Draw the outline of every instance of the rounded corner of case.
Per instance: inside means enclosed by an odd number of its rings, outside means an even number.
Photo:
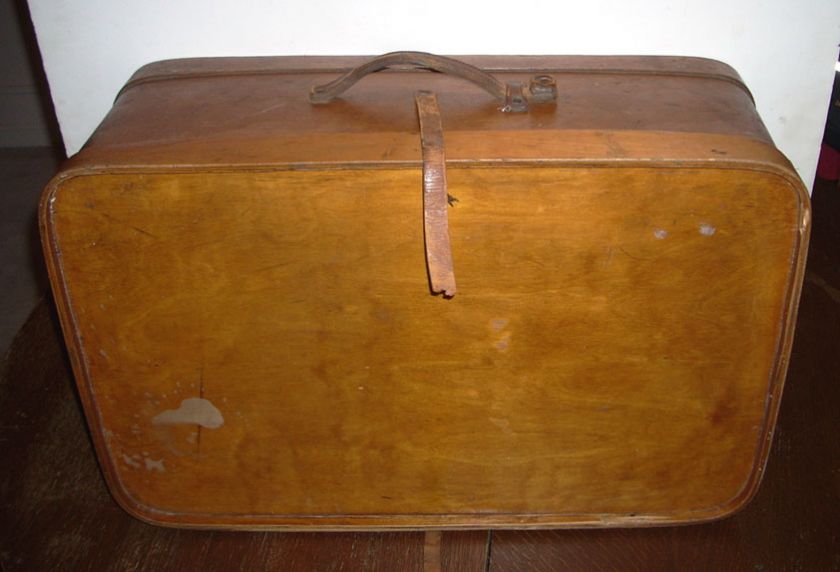
[[[49,245],[50,240],[53,235],[52,230],[52,226],[53,206],[57,198],[58,192],[65,178],[60,171],[47,184],[41,192],[38,205],[37,214],[39,232],[41,240],[45,247]]]
[[[143,503],[134,497],[119,479],[106,479],[107,483],[107,487],[111,496],[120,508],[130,516],[146,524],[157,526],[170,527],[178,527],[177,522],[171,518],[173,514],[169,512],[157,509]]]
[[[40,194],[37,213],[38,213],[38,220],[42,235],[51,229],[50,223],[53,212],[53,205],[58,198],[59,192],[68,181],[84,174],[85,169],[77,167],[72,167],[59,170],[48,182]]]
[[[763,459],[757,459],[751,470],[747,476],[743,485],[736,495],[723,503],[710,510],[710,514],[706,521],[716,521],[731,517],[745,509],[755,498],[757,494],[764,476],[766,464],[766,457]]]
[[[154,60],[141,65],[130,77],[127,83],[129,83],[150,75],[156,75],[162,71],[166,71],[172,65],[190,58],[163,58],[165,59]]]
[[[719,59],[710,57],[698,56],[693,59],[706,62],[722,68],[731,74],[740,81],[742,81],[742,79],[736,68],[730,64]]]
[[[735,515],[745,509],[750,503],[755,495],[755,491],[746,495],[739,495],[722,505],[710,510],[708,515],[693,522],[696,524],[701,524],[714,522],[727,519]]]

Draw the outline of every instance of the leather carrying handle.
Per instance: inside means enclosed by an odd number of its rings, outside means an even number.
[[[462,78],[475,84],[503,103],[501,110],[507,112],[520,112],[527,111],[530,103],[543,103],[556,101],[557,90],[553,78],[545,75],[534,76],[526,87],[522,82],[504,83],[492,75],[474,66],[455,59],[422,52],[402,51],[385,54],[359,66],[333,81],[326,84],[313,86],[310,91],[310,101],[314,104],[328,103],[346,91],[367,75],[392,67],[407,66],[418,69],[428,69]]]

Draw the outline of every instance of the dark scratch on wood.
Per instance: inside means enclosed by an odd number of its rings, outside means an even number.
[[[125,222],[107,213],[103,212],[99,212],[100,215],[109,220],[116,223],[127,227],[132,229],[141,234],[148,236],[152,238],[159,239],[158,235],[151,233],[140,227],[135,226]]]
[[[647,261],[650,259],[641,257],[632,254],[627,251],[622,247],[619,247],[619,249],[622,253],[631,258],[640,261]]]

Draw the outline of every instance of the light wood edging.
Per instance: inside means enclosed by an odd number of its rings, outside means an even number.
[[[783,389],[796,318],[804,271],[810,227],[810,203],[807,191],[799,178],[790,170],[773,163],[757,161],[707,161],[629,160],[618,163],[613,159],[532,162],[534,167],[548,166],[559,167],[600,166],[606,168],[649,166],[706,168],[765,172],[781,177],[797,195],[799,231],[792,253],[784,315],[780,324],[774,362],[770,378],[762,431],[752,469],[741,491],[726,503],[704,509],[657,514],[507,514],[492,513],[470,514],[339,515],[244,515],[171,513],[146,506],[134,499],[121,483],[105,444],[102,423],[91,383],[83,345],[63,274],[60,249],[55,232],[52,206],[61,184],[74,177],[106,173],[204,172],[271,171],[294,169],[294,165],[277,165],[187,166],[168,169],[157,166],[79,166],[60,173],[46,187],[40,202],[39,217],[43,248],[61,325],[84,410],[90,426],[93,443],[109,490],[120,506],[138,519],[157,525],[203,529],[318,530],[407,530],[414,529],[563,528],[653,526],[706,522],[727,516],[741,509],[756,493],[764,472]],[[387,164],[380,168],[416,168],[419,164],[412,163],[403,165]]]

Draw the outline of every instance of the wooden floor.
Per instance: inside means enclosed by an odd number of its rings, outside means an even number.
[[[778,426],[764,482],[752,503],[734,517],[703,525],[664,528],[562,531],[480,531],[441,533],[229,533],[165,529],[143,524],[124,513],[110,498],[97,467],[77,400],[49,300],[39,305],[13,343],[3,365],[0,387],[0,568],[4,572],[50,570],[384,570],[530,571],[551,570],[791,570],[814,571],[840,570],[840,342],[840,191],[832,185],[819,182],[814,193],[814,231],[792,359]]]

